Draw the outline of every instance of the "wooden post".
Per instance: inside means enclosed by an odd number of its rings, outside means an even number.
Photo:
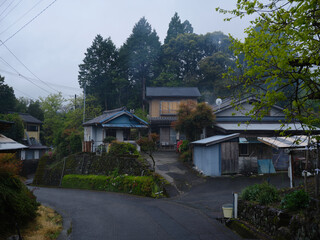
[[[293,165],[291,152],[289,152],[289,172],[290,184],[290,188],[293,188],[294,187],[293,174]]]

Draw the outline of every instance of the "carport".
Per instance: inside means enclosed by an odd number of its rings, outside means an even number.
[[[293,179],[295,166],[297,165],[297,161],[304,159],[307,163],[307,157],[304,156],[306,152],[307,151],[311,149],[311,145],[315,145],[317,143],[316,142],[312,140],[312,136],[309,137],[305,135],[299,135],[301,136],[281,137],[258,137],[257,139],[261,142],[266,144],[274,148],[279,149],[284,149],[284,152],[289,155],[289,162],[288,175],[290,179],[290,187],[293,187]],[[318,163],[316,163],[316,168],[319,168]]]

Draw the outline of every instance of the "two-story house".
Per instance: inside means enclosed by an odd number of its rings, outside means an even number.
[[[197,87],[146,87],[146,98],[148,102],[149,106],[149,117],[148,117],[151,127],[151,131],[160,135],[160,147],[167,147],[174,146],[178,140],[184,137],[178,133],[171,127],[172,123],[177,120],[177,112],[179,108],[180,103],[188,101],[193,101],[197,103],[197,100],[201,95]]]
[[[19,115],[23,121],[24,123],[24,139],[29,139],[33,138],[34,139],[38,142],[40,142],[40,125],[41,127],[42,123],[43,122],[27,113],[19,113]]]
[[[24,124],[24,137],[23,141],[26,146],[29,148],[25,150],[25,156],[23,156],[25,160],[37,160],[41,158],[49,149],[49,147],[42,145],[40,139],[40,128],[43,122],[27,113],[18,113],[21,118]]]

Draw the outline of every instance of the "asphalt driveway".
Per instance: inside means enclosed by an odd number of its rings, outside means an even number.
[[[123,194],[71,189],[45,188],[37,188],[34,192],[38,200],[43,204],[48,205],[54,208],[59,212],[63,212],[65,216],[69,216],[72,220],[72,239],[80,240],[111,239],[123,240],[134,239],[187,239],[242,239],[233,232],[215,220],[208,217],[199,210],[182,204],[178,202],[161,199],[153,199],[139,197]]]

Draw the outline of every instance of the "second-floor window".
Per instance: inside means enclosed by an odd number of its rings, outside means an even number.
[[[178,101],[161,101],[161,105],[160,107],[162,116],[163,115],[176,115],[178,111],[180,102]]]
[[[38,126],[36,125],[27,125],[27,131],[31,132],[32,131],[38,131]]]

